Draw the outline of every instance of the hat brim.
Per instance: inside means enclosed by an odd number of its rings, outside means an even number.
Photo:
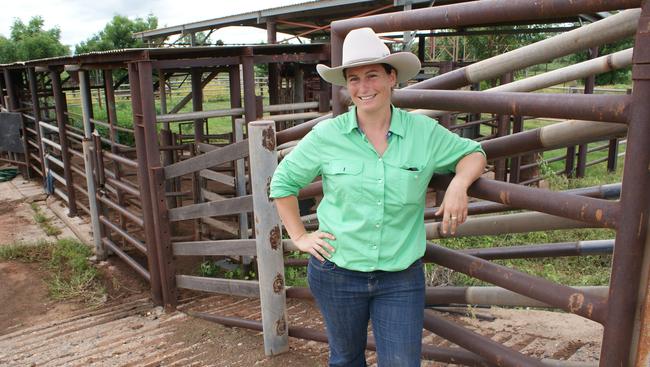
[[[388,64],[397,70],[397,82],[400,83],[406,82],[418,74],[421,68],[421,64],[417,56],[409,52],[398,52],[384,57],[360,62],[355,62],[336,67],[329,67],[323,64],[318,64],[316,68],[320,76],[326,81],[332,84],[340,86],[346,86],[346,79],[342,70],[346,69],[361,66],[376,64]]]

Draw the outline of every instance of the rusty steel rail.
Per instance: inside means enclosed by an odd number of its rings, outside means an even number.
[[[431,360],[453,364],[461,364],[467,366],[492,366],[488,362],[482,359],[475,354],[459,348],[441,348],[428,345],[422,345],[422,356],[424,359]],[[262,323],[257,321],[243,319],[223,316],[200,312],[187,312],[188,315],[214,322],[227,326],[244,328],[258,331],[262,331]],[[328,343],[327,335],[323,332],[308,328],[289,326],[289,336],[298,338]],[[376,350],[376,345],[373,337],[369,335],[367,343],[366,349],[372,351]]]
[[[481,280],[488,282],[570,312],[598,322],[604,324],[607,313],[607,299],[590,295],[567,286],[557,284],[547,280],[539,278],[475,257],[428,243],[424,257],[427,260]]]
[[[570,95],[516,92],[491,92],[487,93],[470,91],[420,90],[403,90],[394,90],[392,100],[396,106],[411,108],[434,108],[449,111],[461,110],[465,112],[487,112],[507,115],[561,118],[623,123],[627,122],[631,96],[587,95],[574,94]]]
[[[501,203],[516,208],[524,208],[571,219],[583,221],[607,228],[617,228],[618,219],[621,209],[619,203],[612,201],[538,189],[494,180],[479,178],[468,188],[468,194],[475,197]],[[452,180],[452,176],[439,176],[432,179],[431,184],[435,188],[444,190]]]

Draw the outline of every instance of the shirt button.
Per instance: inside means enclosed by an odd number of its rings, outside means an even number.
[[[376,224],[376,228],[379,228],[380,226],[380,224]]]
[[[380,179],[378,179],[378,182],[381,183],[383,181],[380,177]]]
[[[382,158],[380,157],[377,159],[380,161],[382,161]]]
[[[381,206],[379,205],[381,205],[381,201],[377,201],[377,205]]]

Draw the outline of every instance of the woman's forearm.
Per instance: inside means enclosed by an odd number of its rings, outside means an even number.
[[[284,227],[290,238],[295,241],[307,232],[300,217],[298,201],[296,196],[286,196],[288,197],[277,198],[275,199],[276,207],[284,225]]]
[[[457,163],[455,176],[453,180],[455,184],[462,185],[466,189],[478,178],[483,174],[486,164],[486,160],[483,154],[479,152],[475,152],[464,157]]]

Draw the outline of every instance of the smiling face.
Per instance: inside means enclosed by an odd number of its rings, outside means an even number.
[[[390,107],[392,87],[396,85],[396,73],[392,69],[389,74],[380,63],[350,68],[345,70],[347,84],[347,88],[354,104],[359,112],[373,113]]]

